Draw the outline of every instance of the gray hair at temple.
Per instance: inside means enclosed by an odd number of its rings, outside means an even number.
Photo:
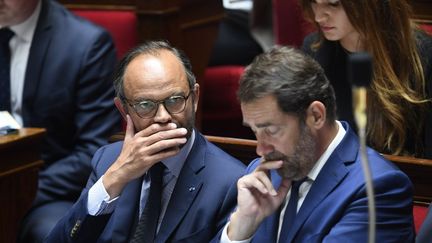
[[[121,60],[118,65],[116,71],[114,75],[114,87],[117,97],[124,102],[125,97],[124,92],[124,77],[125,71],[130,62],[137,57],[141,55],[151,55],[156,56],[160,55],[160,50],[165,50],[169,51],[179,59],[183,66],[185,71],[190,89],[193,90],[195,86],[196,80],[195,76],[192,71],[192,67],[191,63],[189,59],[184,53],[184,52],[172,46],[166,41],[147,41],[130,50]]]
[[[301,51],[291,47],[283,47],[277,46],[266,52],[259,55],[254,60],[246,69],[240,80],[240,84],[237,96],[241,103],[247,103],[268,95],[275,95],[279,106],[283,112],[296,114],[303,122],[306,116],[306,110],[313,101],[320,101],[325,105],[326,111],[327,121],[331,122],[336,119],[336,106],[334,90],[327,78],[321,66],[314,60]]]

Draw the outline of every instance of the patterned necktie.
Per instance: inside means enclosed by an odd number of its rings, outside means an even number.
[[[162,183],[163,173],[165,166],[160,161],[150,168],[150,177],[151,179],[150,190],[145,206],[143,210],[140,218],[135,232],[131,241],[131,243],[136,243],[140,242],[147,243],[153,243],[156,235],[157,226],[161,208]]]
[[[11,111],[10,98],[10,58],[11,54],[10,53],[9,42],[14,34],[9,28],[1,28],[0,31],[0,111],[3,110]]]
[[[279,241],[277,242],[283,243],[281,242],[286,242],[290,229],[294,223],[296,215],[297,215],[297,209],[299,193],[299,188],[301,184],[305,181],[306,181],[307,177],[303,179],[298,181],[293,181],[291,189],[291,193],[289,201],[285,211],[284,217],[280,234]]]

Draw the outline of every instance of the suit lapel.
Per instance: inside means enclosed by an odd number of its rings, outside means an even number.
[[[196,131],[196,140],[181,171],[177,182],[176,183],[173,193],[171,197],[159,231],[156,237],[156,242],[167,242],[189,210],[194,200],[198,195],[203,184],[203,180],[199,173],[205,165],[204,164],[204,160],[206,148],[205,142],[201,135]]]
[[[49,11],[50,5],[49,1],[42,1],[42,5],[40,14],[33,39],[31,45],[28,58],[28,64],[26,69],[24,81],[23,100],[23,113],[27,112],[26,108],[30,109],[40,84],[41,74],[42,69],[45,64],[44,62],[47,51],[48,51],[52,35],[52,28],[54,23],[51,15],[53,11]],[[26,115],[24,115],[24,124],[27,124]]]
[[[349,128],[346,123],[343,123],[344,127],[346,130],[346,134],[344,138],[329,158],[316,179],[306,197],[296,217],[296,219],[288,235],[287,242],[293,242],[296,235],[306,220],[320,203],[324,200],[345,177],[348,173],[348,169],[346,167],[346,163],[352,163],[355,159],[358,153],[358,142],[355,136]]]
[[[113,233],[112,238],[113,242],[127,242],[129,237],[133,234],[138,220],[138,210],[141,190],[142,182],[142,177],[131,182],[127,185],[123,191],[121,196],[118,200],[115,211],[112,216]]]

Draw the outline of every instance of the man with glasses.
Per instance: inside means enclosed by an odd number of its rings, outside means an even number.
[[[236,195],[228,193],[230,187],[235,187],[235,183],[244,170],[244,165],[208,142],[194,127],[195,116],[199,95],[199,86],[195,81],[189,60],[180,51],[161,41],[149,41],[131,50],[120,63],[115,78],[114,84],[117,96],[115,104],[127,122],[126,132],[124,141],[111,144],[103,147],[97,151],[92,161],[93,169],[86,188],[73,208],[56,226],[49,236],[46,242],[209,242],[216,233],[222,228],[229,213],[235,205]]]

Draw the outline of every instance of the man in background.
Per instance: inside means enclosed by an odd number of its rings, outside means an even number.
[[[42,240],[57,221],[71,206],[78,197],[91,171],[91,157],[97,148],[107,143],[107,138],[120,129],[120,117],[115,109],[113,101],[114,93],[111,83],[111,76],[116,60],[113,43],[108,33],[100,28],[73,15],[55,1],[45,0],[6,0],[0,2],[0,40],[2,44],[0,84],[0,110],[8,110],[21,126],[28,127],[43,127],[47,132],[42,148],[42,158],[45,163],[39,175],[38,191],[32,208],[24,220],[19,241],[24,242],[38,242]]]

